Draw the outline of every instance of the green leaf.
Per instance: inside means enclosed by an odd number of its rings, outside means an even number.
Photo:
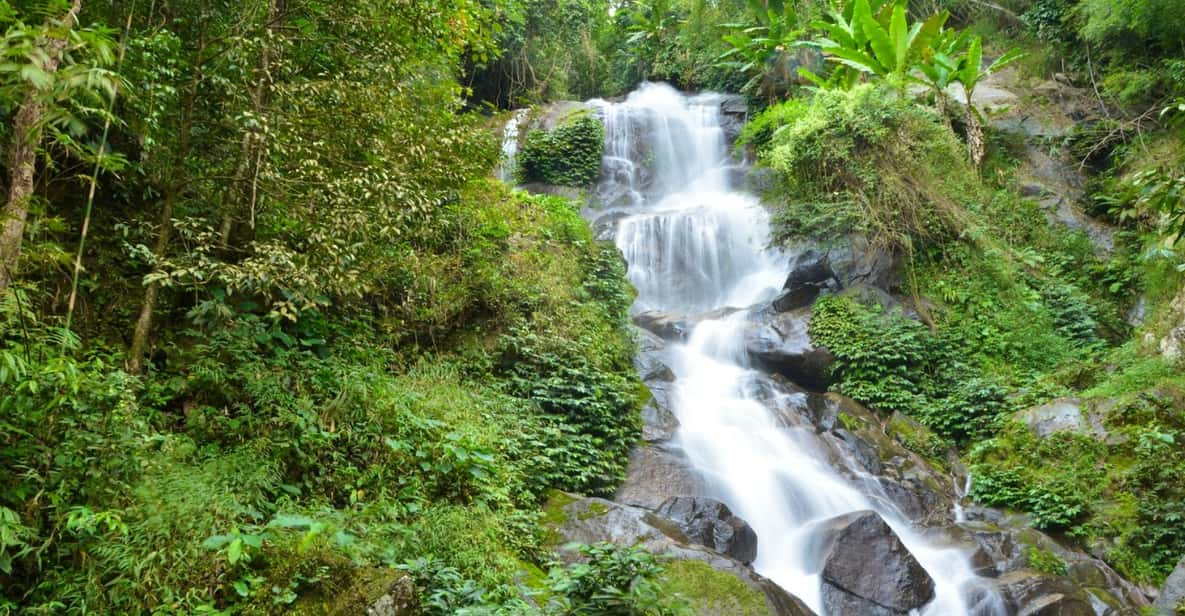
[[[227,560],[232,565],[237,564],[243,556],[243,541],[239,538],[235,538],[229,545],[227,549]]]
[[[877,62],[881,68],[876,74],[884,75],[889,72],[895,63],[894,49],[888,32],[874,19],[869,15],[864,15],[862,19],[863,31],[868,40],[869,45]]]

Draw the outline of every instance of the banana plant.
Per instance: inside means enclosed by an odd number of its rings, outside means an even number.
[[[977,167],[981,164],[986,154],[986,146],[982,118],[978,110],[973,103],[973,97],[975,90],[980,83],[994,73],[1019,60],[1024,55],[1018,48],[1008,51],[983,69],[982,37],[975,36],[970,39],[966,53],[960,60],[953,79],[960,83],[966,92],[967,136],[970,161]]]
[[[741,88],[747,92],[756,92],[764,84],[768,94],[773,95],[771,67],[776,67],[783,56],[794,44],[803,31],[793,6],[780,0],[747,0],[758,25],[739,23],[722,24],[722,28],[732,31],[721,38],[732,47],[718,58],[718,65],[751,75],[751,79]]]
[[[966,48],[970,35],[969,31],[948,30],[943,29],[933,39],[929,48],[923,51],[923,58],[917,67],[917,73],[913,77],[914,82],[927,86],[933,95],[935,107],[938,114],[948,125],[950,121],[947,112],[948,95],[947,90],[956,80],[956,76],[960,69],[961,53]]]
[[[907,0],[898,0],[884,4],[877,0],[850,0],[844,12],[832,11],[830,22],[822,21],[813,23],[828,35],[814,42],[824,50],[829,60],[863,73],[887,79],[903,94],[913,72],[949,17],[949,13],[945,11],[932,15],[924,21],[909,23],[907,13]]]

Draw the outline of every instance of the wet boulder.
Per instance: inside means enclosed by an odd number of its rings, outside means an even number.
[[[745,330],[744,341],[746,352],[752,362],[762,368],[782,375],[793,382],[809,389],[825,390],[830,381],[830,371],[835,359],[828,349],[813,345],[808,332],[811,315],[809,309],[792,312],[766,314],[765,318],[755,321]]]
[[[797,253],[791,257],[790,270],[781,295],[773,301],[774,308],[779,312],[787,312],[811,306],[819,295],[826,291],[835,291],[841,286],[832,269],[826,251],[812,247]]]
[[[757,535],[747,522],[733,514],[724,503],[710,498],[681,496],[668,499],[659,506],[655,513],[675,522],[682,530],[689,540],[731,557],[745,564],[751,564],[757,557]]]
[[[1073,614],[1078,605],[1084,602],[1092,607],[1094,615],[1114,616],[1138,613],[1150,604],[1141,590],[1126,580],[1099,558],[1065,547],[1052,537],[1031,527],[1028,516],[1011,514],[988,508],[972,507],[965,512],[968,519],[958,525],[990,560],[999,576],[1001,588],[1021,610],[1030,605],[1041,609],[1031,614]],[[1033,559],[1039,554],[1047,561],[1055,561],[1062,570],[1060,575],[1036,572]]]
[[[634,327],[634,337],[638,345],[638,351],[633,360],[635,370],[643,381],[673,381],[675,377],[668,364],[667,342],[655,334],[639,327]]]
[[[602,214],[589,213],[588,216],[596,216],[592,223],[594,238],[600,241],[607,241],[611,242],[615,240],[617,236],[617,232],[620,221],[630,216],[629,212],[621,210],[612,210]]]
[[[615,494],[615,501],[629,505],[655,509],[668,499],[677,496],[697,496],[706,494],[706,488],[703,482],[692,469],[684,457],[677,451],[660,444],[636,446],[631,452],[626,477]]]
[[[673,411],[672,402],[674,383],[669,381],[657,380],[649,380],[644,382],[651,394],[651,398],[643,407],[641,413],[643,424],[642,436],[645,441],[653,443],[668,441],[673,437],[680,424]]]
[[[686,315],[678,313],[654,310],[642,312],[634,316],[633,320],[636,325],[666,341],[685,341],[694,326],[694,321]]]
[[[861,235],[852,234],[827,243],[812,241],[803,242],[791,249],[790,271],[784,287],[787,292],[797,290],[808,296],[811,289],[826,290],[840,290],[859,285],[866,285],[892,291],[900,286],[901,261],[899,255]],[[794,303],[784,300],[783,305],[791,309],[795,308]]]
[[[1185,558],[1182,558],[1173,571],[1168,577],[1158,597],[1153,605],[1159,615],[1166,616],[1175,616],[1185,605]]]
[[[1021,570],[1008,573],[998,578],[998,586],[1013,606],[1017,616],[1097,616],[1088,594],[1067,580],[1030,570]]]
[[[824,534],[827,544],[822,553],[822,599],[829,612],[839,614],[864,614],[880,616],[903,616],[931,601],[935,594],[934,581],[886,522],[874,511],[858,511],[833,518],[825,522]]]

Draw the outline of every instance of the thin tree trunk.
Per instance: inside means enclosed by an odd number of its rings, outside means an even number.
[[[128,371],[133,374],[140,374],[143,370],[143,361],[152,327],[154,314],[159,295],[160,285],[156,282],[152,282],[146,287],[141,309],[136,322],[128,358]],[[154,249],[154,254],[159,258],[163,257],[171,239],[173,214],[179,186],[172,185],[167,190],[159,221],[160,229]]]
[[[178,148],[172,165],[171,176],[167,180],[164,201],[158,223],[160,227],[153,253],[157,259],[164,259],[171,239],[173,219],[176,202],[185,183],[185,160],[188,155],[198,88],[203,76],[199,68],[190,85],[179,133]],[[154,315],[160,292],[160,284],[154,281],[147,285],[140,312],[136,321],[127,361],[128,371],[132,374],[141,374],[143,370],[143,362],[152,329]],[[204,38],[195,57],[199,58],[204,54],[205,43]]]
[[[259,152],[262,147],[262,138],[259,134],[248,131],[243,134],[240,145],[240,158],[232,181],[228,189],[231,193],[230,198],[225,200],[225,209],[220,227],[221,246],[228,247],[236,216],[240,216],[248,204],[252,211],[249,219],[254,229],[254,211],[256,204]],[[257,116],[261,116],[268,103],[268,93],[267,89],[271,82],[272,46],[269,39],[282,10],[279,0],[270,0],[264,26],[265,41],[261,49],[255,76],[255,86],[250,90],[251,112]]]
[[[986,147],[984,131],[977,114],[974,108],[969,105],[967,116],[967,137],[970,162],[978,170],[986,155]]]
[[[11,183],[8,191],[7,200],[0,216],[3,226],[0,230],[0,295],[3,295],[14,276],[21,249],[24,228],[27,220],[29,200],[33,192],[37,150],[42,138],[41,122],[46,110],[46,106],[41,93],[30,85],[26,90],[23,101],[14,118],[12,128],[12,142],[9,148],[7,166]],[[46,59],[42,70],[51,74],[57,70],[67,43],[66,38],[55,37],[41,41],[40,45],[46,53]],[[75,25],[81,8],[81,0],[75,0],[61,22],[70,29]]]

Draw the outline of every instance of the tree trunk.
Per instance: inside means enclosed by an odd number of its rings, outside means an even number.
[[[37,150],[42,138],[40,123],[46,111],[46,104],[40,91],[28,85],[21,104],[13,120],[11,142],[8,154],[7,167],[11,183],[8,191],[7,200],[0,216],[3,226],[0,230],[0,297],[4,294],[15,273],[20,254],[24,228],[27,220],[29,200],[33,192]],[[44,72],[51,74],[57,70],[67,43],[66,38],[54,37],[38,41],[45,54]],[[73,28],[81,8],[81,0],[73,0],[72,5],[62,20],[63,25]]]
[[[183,108],[177,149],[171,167],[170,177],[165,179],[165,197],[158,223],[160,227],[153,253],[157,259],[164,259],[171,237],[175,205],[186,182],[185,163],[189,150],[198,89],[204,78],[199,65],[197,72],[189,85],[187,97]],[[146,287],[141,309],[135,325],[127,361],[128,371],[132,374],[142,374],[143,362],[152,328],[154,314],[159,296],[160,284],[152,281]],[[200,59],[206,49],[204,33],[195,57]]]
[[[249,209],[248,217],[253,230],[257,203],[259,169],[258,165],[264,137],[257,133],[245,131],[241,139],[239,161],[235,170],[234,178],[228,187],[229,197],[225,201],[223,219],[220,228],[220,240],[223,247],[227,247],[234,227],[235,219]],[[261,49],[255,73],[255,85],[250,90],[250,110],[259,118],[269,103],[268,88],[271,83],[272,49],[270,38],[283,9],[279,0],[270,0],[264,26],[265,41]]]
[[[143,361],[152,327],[154,313],[159,295],[160,284],[152,281],[146,288],[141,310],[136,322],[128,358],[128,369],[131,374],[141,374],[143,370]],[[163,257],[171,239],[173,213],[179,187],[174,185],[169,188],[164,201],[159,222],[160,228],[153,254],[159,258]]]
[[[984,131],[983,127],[979,121],[978,115],[973,107],[968,104],[967,123],[967,138],[970,162],[977,170],[982,163],[986,155],[986,147]]]

